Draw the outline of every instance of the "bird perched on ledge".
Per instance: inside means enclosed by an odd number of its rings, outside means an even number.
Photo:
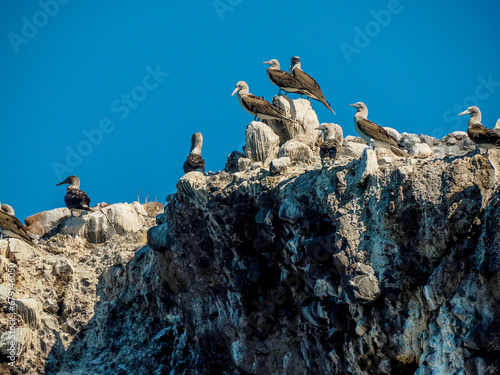
[[[282,89],[285,93],[296,93],[302,95],[306,95],[308,94],[301,89],[301,85],[299,81],[291,74],[280,69],[280,65],[278,60],[274,59],[262,63],[270,65],[266,70],[269,80],[275,85],[279,87],[279,91],[278,95],[280,95]]]
[[[487,149],[487,153],[491,148],[500,148],[500,135],[488,128],[487,128],[481,124],[481,113],[478,107],[474,106],[470,106],[466,111],[460,113],[459,116],[467,114],[471,116],[468,121],[468,126],[467,133],[469,137],[476,145],[478,149],[483,148]]]
[[[247,83],[243,81],[239,81],[236,85],[235,89],[231,95],[237,94],[237,97],[242,107],[248,112],[254,116],[254,120],[259,119],[261,120],[266,119],[272,119],[295,122],[297,121],[283,115],[277,107],[267,101],[262,97],[258,97],[249,93],[249,87]]]
[[[81,212],[84,211],[95,211],[89,205],[90,199],[86,193],[80,189],[80,181],[77,176],[71,175],[61,182],[55,185],[58,186],[64,184],[70,184],[67,188],[66,193],[64,198],[65,202],[67,208],[71,210],[71,216],[73,216],[73,211]]]
[[[301,62],[299,56],[294,56],[291,60],[291,64],[289,68],[289,73],[293,75],[297,80],[300,84],[300,88],[308,97],[319,101],[335,114],[333,110],[323,94],[321,89],[318,83],[310,76],[301,69]]]
[[[314,129],[324,131],[324,136],[325,140],[320,146],[320,155],[322,162],[322,167],[333,165],[334,161],[338,159],[341,153],[342,149],[342,137],[337,137],[337,133],[335,129],[336,124],[325,123]]]
[[[204,172],[205,168],[205,162],[201,155],[201,151],[203,143],[203,135],[199,132],[197,132],[192,135],[191,142],[191,149],[186,161],[184,162],[183,167],[184,173],[188,173],[193,171],[197,171]]]
[[[14,211],[11,206],[6,204],[2,204],[0,211],[0,233],[3,237],[10,238],[14,238],[22,240],[26,242],[31,245],[33,241],[26,228],[14,215]],[[12,214],[8,213],[11,212]]]
[[[0,204],[0,211],[2,211],[12,216],[15,216],[15,212],[11,205],[5,204]]]
[[[359,136],[369,143],[370,147],[373,145],[375,147],[389,148],[398,156],[408,157],[409,156],[405,151],[401,150],[397,140],[382,127],[367,119],[368,113],[367,106],[362,102],[358,102],[354,104],[349,105],[357,109],[357,111],[354,117],[354,127]]]

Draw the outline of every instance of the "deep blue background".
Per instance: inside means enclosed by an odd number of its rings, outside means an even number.
[[[320,122],[334,122],[342,125],[345,134],[354,134],[350,102],[363,101],[368,105],[371,121],[406,132],[430,134],[439,138],[452,131],[466,129],[466,119],[454,116],[468,105],[478,104],[483,113],[483,125],[493,127],[500,114],[500,33],[498,27],[499,2],[409,0],[376,2],[372,0],[327,2],[236,0],[188,2],[182,1],[170,2],[155,0],[144,2],[62,0],[57,10],[52,0],[4,2],[0,6],[0,70],[2,86],[0,113],[2,176],[0,186],[0,201],[11,204],[21,219],[37,212],[63,206],[64,187],[53,186],[69,174],[76,174],[94,204],[103,201],[110,203],[149,199],[164,202],[165,196],[175,190],[175,183],[182,174],[182,165],[189,151],[191,133],[201,130],[205,139],[203,154],[209,171],[222,170],[228,153],[243,146],[245,127],[252,119],[230,95],[237,81],[246,80],[253,94],[264,95],[269,101],[278,91],[266,78],[264,61],[276,57],[287,70],[292,55],[301,56],[303,69],[318,81],[337,115],[331,113],[318,102],[312,101]],[[83,131],[92,132],[106,117],[112,121],[111,131],[88,150]],[[148,67],[170,73],[151,91],[141,89]],[[78,145],[85,156],[67,166],[68,148],[77,151]],[[122,99],[132,92],[143,101],[128,104],[129,113],[124,112]],[[43,14],[41,4],[48,4],[52,16]],[[485,88],[482,79],[497,83]],[[34,22],[37,31],[25,25]],[[154,81],[146,81],[150,89]],[[360,30],[370,36],[360,36]]]

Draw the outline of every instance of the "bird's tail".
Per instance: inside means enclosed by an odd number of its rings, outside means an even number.
[[[410,155],[404,151],[396,147],[391,145],[390,147],[391,151],[395,153],[397,156],[406,157],[410,157]]]
[[[325,100],[324,101],[320,101],[334,114],[336,114],[331,107],[329,103]]]

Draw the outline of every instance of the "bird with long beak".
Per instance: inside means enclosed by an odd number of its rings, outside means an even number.
[[[310,76],[301,69],[301,62],[299,56],[294,56],[291,60],[291,64],[289,68],[289,73],[293,75],[296,78],[300,85],[300,88],[304,93],[307,97],[314,99],[321,102],[324,105],[332,112],[335,113],[326,99],[318,83]]]
[[[243,81],[239,81],[236,85],[235,89],[231,95],[237,94],[237,97],[242,107],[249,113],[254,116],[254,120],[258,119],[260,120],[269,119],[296,122],[297,121],[283,115],[277,107],[267,101],[262,97],[258,97],[249,93],[249,87],[247,83]]]
[[[0,236],[7,238],[14,238],[22,240],[29,244],[33,244],[33,239],[28,232],[25,226],[14,216],[15,212],[11,206],[6,204],[0,204]]]
[[[278,60],[272,59],[273,60],[262,62],[265,64],[270,65],[266,70],[269,80],[275,85],[279,87],[279,91],[278,95],[280,95],[282,90],[285,91],[285,95],[288,93],[296,93],[302,95],[307,95],[307,93],[302,90],[300,82],[291,74],[287,72],[280,69],[280,64]]]
[[[488,128],[487,128],[481,124],[481,113],[478,107],[472,106],[466,110],[460,113],[459,116],[464,115],[469,115],[471,116],[468,121],[468,126],[467,133],[470,139],[475,143],[477,147],[476,152],[480,152],[480,148],[487,149],[487,154],[490,148],[500,148],[500,135]]]
[[[357,103],[349,105],[357,109],[357,111],[354,116],[354,128],[358,135],[368,143],[370,147],[390,148],[398,156],[408,157],[409,156],[405,151],[401,150],[397,140],[381,126],[367,119],[368,113],[367,106],[362,102],[357,102]]]
[[[73,216],[73,211],[79,212],[86,211],[95,211],[89,205],[90,199],[86,193],[80,189],[80,181],[77,176],[71,175],[61,182],[55,185],[58,186],[64,184],[70,184],[67,188],[66,193],[64,198],[66,207],[71,210],[71,216]]]
[[[320,155],[323,167],[333,165],[334,161],[338,159],[341,153],[342,149],[342,136],[337,134],[335,127],[335,124],[325,123],[314,129],[317,130],[321,130],[324,134],[324,142],[320,146]]]
[[[203,143],[203,135],[199,132],[197,132],[192,135],[191,144],[191,149],[186,161],[184,163],[183,167],[184,173],[188,173],[193,171],[197,171],[204,172],[205,168],[205,162],[201,155],[201,151]]]

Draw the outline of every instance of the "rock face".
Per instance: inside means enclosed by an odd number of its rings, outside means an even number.
[[[34,369],[45,374],[380,374],[438,374],[461,373],[494,374],[500,372],[500,309],[500,236],[500,196],[497,176],[486,156],[479,155],[441,159],[396,159],[380,165],[373,150],[365,150],[362,160],[343,157],[331,169],[306,169],[290,163],[273,174],[262,168],[241,172],[201,175],[179,185],[179,192],[168,197],[169,204],[149,232],[146,247],[130,240],[131,233],[117,236],[100,245],[92,245],[81,237],[57,234],[41,246],[49,251],[51,241],[63,247],[67,263],[47,252],[44,259],[30,261],[34,280],[49,278],[50,294],[40,287],[38,304],[27,301],[25,311],[38,311],[38,318],[29,318],[28,332],[43,337],[44,347],[29,345],[37,341],[23,333],[26,341],[23,358],[42,358],[43,367],[33,360],[18,374]],[[97,296],[90,297],[98,276]]]
[[[389,151],[369,149],[359,137],[345,137],[342,156],[329,168],[321,169],[309,131],[292,135],[293,128],[286,128],[290,139],[280,139],[271,153],[258,161],[238,152],[230,154],[224,172],[186,174],[176,183],[177,192],[168,196],[165,211],[154,218],[156,209],[135,203],[110,205],[97,211],[53,225],[34,248],[19,240],[0,241],[0,308],[5,312],[9,304],[9,270],[15,268],[16,301],[11,306],[17,317],[12,331],[19,359],[10,367],[7,315],[0,315],[0,371],[22,374],[72,375],[101,374],[241,375],[254,374],[292,375],[299,374],[500,374],[500,154],[493,149],[488,155],[466,154],[475,149],[461,131],[439,140],[422,135],[400,133],[398,140],[419,158],[398,158]]]

